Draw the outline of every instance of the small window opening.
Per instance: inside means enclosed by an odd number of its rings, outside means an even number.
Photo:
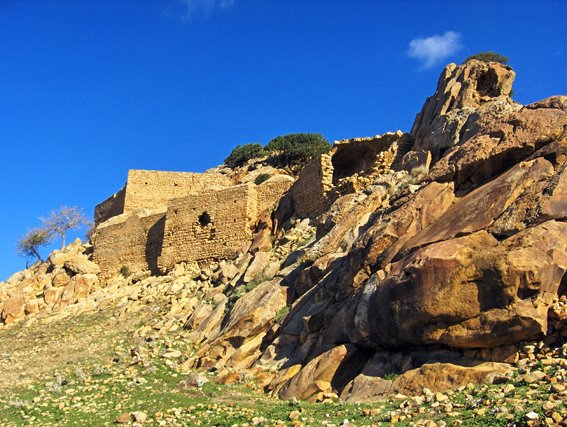
[[[211,219],[209,214],[207,213],[209,212],[203,212],[199,217],[198,219],[199,223],[203,228],[211,223]]]

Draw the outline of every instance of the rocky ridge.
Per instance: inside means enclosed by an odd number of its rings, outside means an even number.
[[[365,401],[384,399],[396,394],[422,396],[436,403],[436,394],[472,383],[507,381],[519,367],[528,376],[538,357],[562,368],[547,378],[565,381],[565,338],[567,334],[567,172],[567,97],[557,96],[522,107],[509,97],[515,72],[501,64],[470,61],[460,66],[450,65],[443,71],[435,94],[427,100],[410,133],[389,135],[390,154],[376,153],[357,172],[341,178],[329,196],[330,208],[316,218],[296,218],[292,200],[281,204],[273,216],[263,218],[253,241],[234,259],[200,266],[181,264],[160,278],[142,274],[117,276],[99,284],[97,266],[88,259],[89,248],[75,244],[50,256],[49,261],[13,276],[0,290],[0,307],[4,323],[54,320],[116,304],[122,316],[161,300],[169,308],[161,318],[136,330],[139,337],[173,334],[192,348],[171,361],[184,373],[196,369],[213,372],[218,383],[231,383],[249,375],[267,392],[286,399]],[[338,143],[328,160],[349,147]],[[565,392],[558,387],[555,398],[564,400]]]

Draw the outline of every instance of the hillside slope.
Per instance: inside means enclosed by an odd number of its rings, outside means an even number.
[[[451,390],[472,383],[508,382],[516,375],[528,375],[539,358],[557,368],[536,380],[553,386],[548,399],[559,402],[565,398],[565,389],[552,384],[565,382],[567,318],[567,96],[555,96],[523,107],[509,97],[515,75],[510,66],[473,60],[461,65],[448,64],[440,78],[436,92],[426,101],[409,135],[401,132],[337,142],[331,151],[307,166],[271,212],[265,212],[256,223],[248,243],[231,257],[203,262],[180,262],[160,275],[125,269],[121,275],[110,275],[92,261],[92,248],[76,243],[51,255],[48,262],[17,274],[0,287],[0,309],[7,332],[40,322],[72,322],[73,316],[110,310],[116,318],[127,319],[141,312],[134,336],[147,342],[165,336],[184,349],[170,361],[179,372],[208,371],[219,384],[230,384],[247,378],[270,395],[286,399],[364,401],[380,401],[396,395],[420,395]]]

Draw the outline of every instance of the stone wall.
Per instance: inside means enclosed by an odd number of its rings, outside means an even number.
[[[205,173],[201,174],[197,173],[175,172],[140,170],[129,170],[128,175],[124,208],[124,213],[132,212],[138,209],[153,209],[165,206],[169,200],[176,198],[183,197],[189,194],[215,188],[228,187],[231,185],[229,178],[224,175],[211,173]]]
[[[290,189],[288,193],[292,204],[291,208],[295,216],[302,218],[308,217],[314,218],[320,215],[330,206],[330,202],[327,197],[327,192],[332,189],[333,169],[332,163],[330,155],[324,154],[317,159],[308,164],[303,170],[297,180]]]
[[[123,188],[95,207],[94,217],[95,227],[112,217],[122,214],[124,211],[125,193],[125,186]]]
[[[291,176],[285,175],[274,175],[257,187],[257,203],[258,213],[260,214],[266,211],[270,211],[274,209],[281,198],[289,189],[295,181]]]
[[[169,203],[166,215],[163,245],[159,262],[160,270],[166,271],[179,262],[204,261],[232,257],[252,236],[252,232],[258,215],[256,187],[252,184],[244,184],[221,190],[212,190],[173,200]]]
[[[405,144],[408,135],[398,132],[370,137],[356,138],[340,141],[336,141],[330,153],[322,155],[310,163],[303,169],[298,178],[281,201],[276,212],[276,220],[281,224],[288,218],[292,216],[299,218],[317,218],[327,210],[337,198],[345,194],[360,191],[368,186],[378,176],[387,172],[398,158],[399,143]]]
[[[249,242],[260,214],[266,210],[271,211],[294,182],[294,178],[284,175],[275,175],[260,185],[249,183],[231,187],[228,178],[224,175],[208,173],[200,174],[131,170],[128,174],[128,181],[125,187],[115,195],[98,205],[95,214],[97,228],[93,241],[94,260],[100,265],[103,276],[109,277],[119,272],[122,266],[128,267],[130,271],[149,270],[153,273],[165,272],[179,262],[205,261],[230,257]]]
[[[334,144],[332,157],[333,173],[333,184],[337,185],[341,179],[350,177],[356,174],[363,174],[367,175],[373,172],[382,173],[390,167],[395,158],[397,151],[397,143],[404,134],[400,131],[393,133],[388,133],[371,137],[356,138],[338,141]]]
[[[165,210],[144,215],[142,212],[117,217],[98,226],[93,241],[93,260],[100,266],[102,277],[110,277],[118,273],[123,266],[128,268],[131,272],[149,270],[157,274],[157,259],[161,252],[161,244],[163,240],[163,233],[165,217]]]

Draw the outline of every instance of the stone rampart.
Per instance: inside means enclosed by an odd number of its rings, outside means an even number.
[[[206,261],[231,257],[249,242],[261,212],[272,210],[294,181],[291,176],[275,175],[258,186],[252,183],[230,186],[230,179],[223,175],[210,173],[201,174],[132,170],[128,174],[127,185],[115,195],[98,205],[95,214],[97,228],[93,240],[93,256],[101,268],[103,277],[108,277],[118,273],[122,267],[128,267],[129,271],[149,270],[154,274],[168,270],[180,262]]]
[[[289,190],[289,196],[292,202],[292,209],[295,215],[302,218],[308,217],[314,218],[320,215],[330,206],[330,202],[327,196],[327,192],[332,189],[333,169],[330,155],[324,154],[317,159],[308,164],[303,170],[297,180]]]
[[[123,215],[112,219],[97,227],[93,242],[93,260],[100,266],[103,277],[109,277],[119,273],[122,267],[126,267],[132,272],[149,270],[157,274],[157,259],[161,252],[161,246],[163,239],[163,232],[165,217],[165,210],[149,213],[139,212],[129,215]]]
[[[163,244],[159,264],[161,270],[166,271],[179,262],[203,261],[226,258],[235,254],[251,237],[258,216],[256,187],[252,184],[245,184],[221,190],[212,190],[170,201],[166,215]]]
[[[186,196],[191,193],[196,193],[210,189],[217,188],[222,188],[232,186],[229,178],[224,175],[211,173],[194,173],[139,170],[129,170],[128,175],[124,207],[124,213],[132,212],[138,209],[153,209],[165,206],[169,200]]]
[[[291,176],[285,175],[275,175],[264,182],[257,186],[257,205],[258,213],[260,214],[266,211],[271,210],[275,207],[280,199],[289,189],[295,181]]]
[[[123,188],[95,207],[94,217],[95,227],[112,217],[122,214],[124,211],[124,206],[126,190],[124,186]]]
[[[358,191],[367,186],[375,177],[388,171],[397,159],[398,143],[408,136],[400,131],[370,137],[356,138],[340,141],[336,141],[330,153],[322,155],[310,163],[305,167],[280,204],[276,213],[276,218],[280,224],[288,217],[293,216],[300,218],[316,218],[326,211],[338,197],[344,194]]]

